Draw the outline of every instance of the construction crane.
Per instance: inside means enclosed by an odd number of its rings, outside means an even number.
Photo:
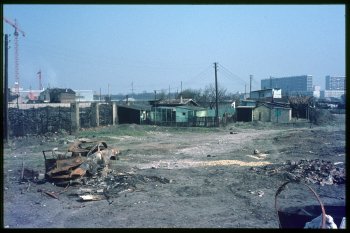
[[[13,22],[3,17],[4,21],[14,27],[15,31],[14,33],[15,39],[14,44],[15,42],[15,57],[14,55],[15,61],[15,91],[16,95],[19,95],[19,47],[18,40],[19,32],[21,33],[24,38],[25,36],[25,34],[18,26],[16,18],[14,22]]]

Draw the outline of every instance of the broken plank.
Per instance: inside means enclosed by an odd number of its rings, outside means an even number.
[[[55,192],[44,191],[44,193],[53,198],[58,199],[60,199],[57,197],[59,196],[54,193]]]
[[[96,201],[104,199],[105,197],[101,195],[80,195],[82,196],[78,196],[80,197],[82,201]]]

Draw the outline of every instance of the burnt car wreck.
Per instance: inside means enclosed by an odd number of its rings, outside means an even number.
[[[87,139],[79,139],[69,145],[67,153],[60,153],[57,148],[50,150],[43,151],[45,162],[45,178],[51,182],[58,186],[76,183],[83,184],[84,177],[90,177],[98,175],[105,176],[110,171],[109,166],[110,161],[119,159],[117,155],[121,152],[115,148],[108,148],[106,142],[100,141],[95,141]]]

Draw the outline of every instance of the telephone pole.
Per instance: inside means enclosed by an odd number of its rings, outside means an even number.
[[[272,76],[270,76],[270,87],[272,90]]]
[[[254,75],[250,75],[250,93],[249,97],[251,98],[251,89],[253,76]]]
[[[133,82],[131,83],[132,89],[131,88],[132,93],[132,98],[134,94]]]
[[[219,122],[218,109],[218,91],[217,76],[217,64],[215,61],[214,65],[215,71],[215,86],[216,102],[216,122],[217,126],[219,126]]]
[[[108,101],[110,101],[110,84],[108,82]]]
[[[169,87],[168,94],[169,104],[170,102],[170,84]]]

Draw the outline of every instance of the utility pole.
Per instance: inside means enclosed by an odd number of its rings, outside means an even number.
[[[154,109],[155,110],[154,113],[154,123],[156,126],[156,118],[157,114],[156,101],[156,90],[154,90],[155,96]]]
[[[110,84],[108,82],[108,101],[110,101]]]
[[[217,64],[215,61],[214,65],[215,71],[215,84],[216,100],[216,122],[217,126],[219,126],[219,122],[218,109],[218,92],[217,77]]]
[[[169,89],[168,94],[169,104],[170,102],[170,86],[169,84]]]
[[[4,119],[3,123],[4,133],[6,143],[8,143],[9,137],[9,131],[8,127],[9,123],[8,112],[8,94],[9,96],[8,89],[8,34],[5,34],[5,59],[4,63],[5,67],[4,66],[5,71],[4,76],[5,80],[4,81],[4,103]]]
[[[245,89],[244,96],[244,100],[246,97],[246,83],[245,85]]]
[[[272,77],[270,75],[270,87],[272,90]]]
[[[132,89],[132,98],[134,94],[133,82],[131,83]]]
[[[181,87],[180,91],[181,89],[180,96],[180,103],[182,103],[182,80],[181,82]]]
[[[100,87],[99,100],[101,103],[101,89]]]
[[[253,75],[250,75],[250,93],[249,97],[251,98],[251,88]]]

